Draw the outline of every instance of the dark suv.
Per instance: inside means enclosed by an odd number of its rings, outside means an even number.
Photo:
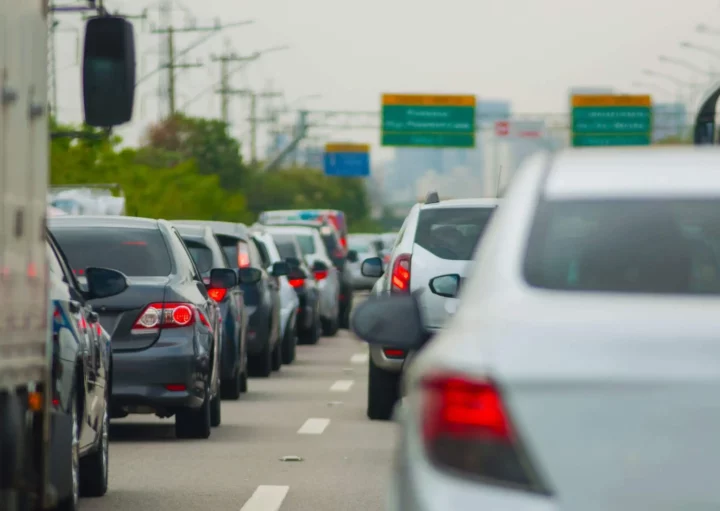
[[[201,225],[210,227],[218,240],[231,265],[237,268],[252,268],[259,271],[261,279],[251,284],[240,284],[243,292],[247,321],[246,332],[249,369],[253,375],[267,377],[275,370],[279,370],[282,364],[282,355],[280,337],[280,303],[279,288],[273,276],[281,276],[282,271],[275,273],[274,266],[269,273],[246,225],[227,222],[177,220],[173,223],[178,226],[187,225]]]
[[[244,300],[240,285],[229,289],[209,289],[208,293],[220,308],[222,329],[221,350],[221,396],[226,399],[237,400],[243,392],[247,392],[248,378]],[[210,273],[212,268],[225,268],[232,269],[226,255],[210,227],[179,225],[177,228],[185,243],[206,285],[210,283]]]

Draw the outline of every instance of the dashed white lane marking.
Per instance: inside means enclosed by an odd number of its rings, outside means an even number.
[[[305,422],[297,432],[299,434],[322,434],[329,424],[331,419],[323,418],[309,418]]]
[[[351,360],[350,358],[351,363],[361,364],[362,363],[366,363],[368,362],[369,354],[367,353],[358,353],[353,355],[352,354]]]
[[[278,511],[287,495],[289,490],[289,486],[262,485],[257,487],[255,491],[250,498],[242,507],[239,511]]]
[[[338,380],[330,387],[330,391],[339,392],[345,392],[349,390],[353,386],[354,382],[353,380]]]

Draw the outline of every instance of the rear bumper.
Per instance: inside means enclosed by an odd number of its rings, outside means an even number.
[[[400,372],[403,364],[404,358],[390,358],[385,355],[382,347],[370,345],[370,356],[376,367],[388,372]]]
[[[114,351],[113,356],[111,411],[112,417],[122,417],[129,413],[156,413],[161,415],[174,413],[179,408],[199,408],[205,398],[205,385],[210,373],[210,361],[207,353],[195,353],[192,340],[163,335],[151,348],[136,352]],[[167,385],[184,386],[183,390],[168,390]]]

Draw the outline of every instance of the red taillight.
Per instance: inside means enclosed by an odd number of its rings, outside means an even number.
[[[314,278],[319,281],[325,279],[328,275],[328,271],[326,270],[322,270],[318,271],[314,271]]]
[[[225,297],[227,293],[227,289],[221,288],[210,288],[212,289],[208,289],[208,294],[213,300],[217,302],[221,302]]]
[[[539,493],[547,493],[547,488],[534,470],[527,453],[523,451],[503,402],[502,397],[495,385],[487,380],[473,380],[461,375],[439,374],[422,380],[422,437],[429,459],[438,467],[447,468],[459,475],[465,474],[482,477],[486,481],[495,481],[503,485],[509,485]]]
[[[182,384],[169,384],[164,387],[169,391],[178,392],[185,391],[186,389],[186,385]]]
[[[239,242],[237,246],[238,248],[238,258],[237,262],[239,268],[245,268],[251,266],[249,249],[247,245],[243,242]]]
[[[75,275],[84,275],[84,270],[82,269],[74,269],[72,270]]]
[[[403,358],[405,355],[405,351],[400,349],[388,348],[383,348],[383,352],[386,357],[389,358]]]
[[[343,248],[346,249],[347,249],[347,239],[344,237],[343,236],[340,240],[341,243]]]
[[[410,278],[411,274],[410,270],[411,256],[410,254],[401,254],[396,257],[394,262],[391,277],[391,293],[410,293]]]
[[[87,322],[84,316],[80,316],[79,321],[79,326],[81,330],[86,331],[88,326],[87,323]]]
[[[304,279],[289,279],[289,281],[290,285],[294,288],[299,288],[303,287],[304,283]]]
[[[95,324],[95,329],[98,336],[102,336],[102,328],[100,324],[98,323]]]
[[[133,326],[132,333],[141,333],[157,331],[161,328],[176,328],[190,326],[195,322],[195,315],[197,311],[193,305],[184,303],[152,303],[147,306],[140,315]]]
[[[58,407],[59,407],[60,403],[60,402],[59,398],[53,398],[52,401],[53,406]]]

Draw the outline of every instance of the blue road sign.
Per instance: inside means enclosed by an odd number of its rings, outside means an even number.
[[[323,160],[325,174],[329,176],[350,177],[366,177],[370,175],[370,165],[369,146],[361,144],[327,144]]]

